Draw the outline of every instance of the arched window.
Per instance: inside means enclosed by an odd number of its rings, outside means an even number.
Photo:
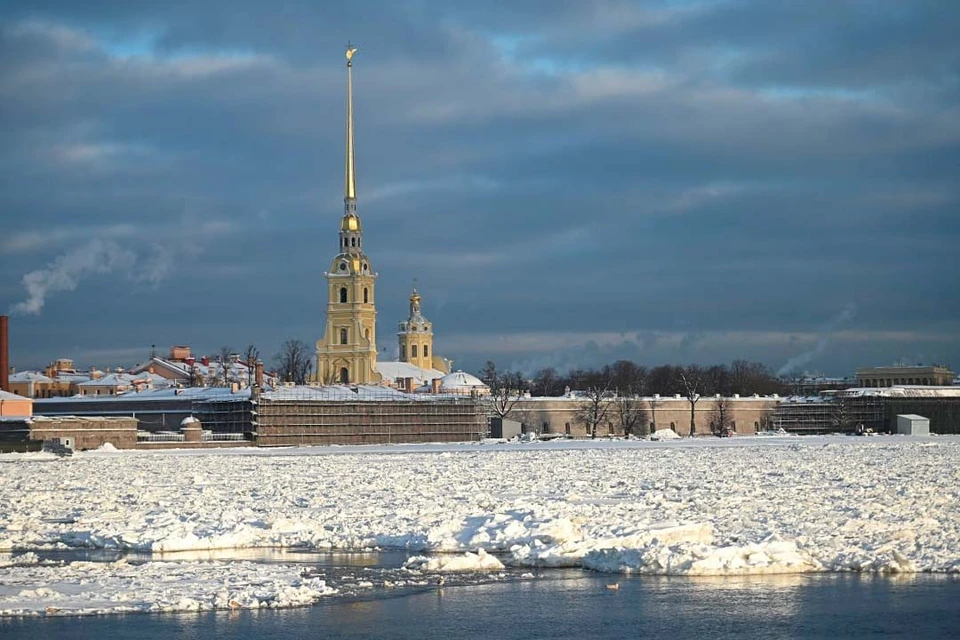
[[[424,344],[423,349],[423,357],[425,358],[429,357],[429,346]]]
[[[341,287],[339,293],[339,299],[340,303],[346,303],[347,301],[347,295],[348,297],[347,288],[345,287]]]
[[[342,367],[340,370],[340,383],[345,384],[349,383],[349,373],[347,367]]]
[[[356,238],[351,238],[351,246],[356,247]]]
[[[364,330],[364,336],[368,341],[370,338],[370,329],[368,328]]]
[[[363,301],[365,304],[369,302],[369,293],[367,288],[365,287],[363,290]]]
[[[346,247],[348,246],[348,240],[349,239],[345,238],[343,240],[343,246]]]
[[[345,328],[340,328],[340,345],[348,345],[348,330]]]
[[[400,345],[400,360],[405,362],[406,358],[406,346],[404,345]]]
[[[413,358],[417,358],[418,356],[418,352],[417,345],[415,344],[411,346],[411,357]]]

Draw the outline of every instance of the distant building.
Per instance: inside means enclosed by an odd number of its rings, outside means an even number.
[[[69,397],[79,393],[79,384],[86,382],[103,374],[93,368],[88,372],[82,372],[74,369],[73,361],[67,358],[60,358],[46,367],[43,372],[31,371],[23,371],[9,375],[9,390],[13,393],[26,397],[37,398]]]
[[[132,374],[148,374],[168,380],[180,387],[219,386],[230,386],[236,384],[240,389],[252,384],[256,363],[249,363],[242,360],[239,354],[231,354],[225,363],[207,356],[198,359],[192,356],[190,346],[172,346],[169,356],[165,358],[155,355],[130,370]],[[265,384],[272,386],[277,383],[276,376],[265,373]],[[163,388],[162,384],[155,383],[149,388]]]
[[[937,365],[930,366],[900,366],[861,368],[856,371],[857,387],[888,387],[902,385],[944,386],[953,385],[955,374],[948,367]]]
[[[852,378],[842,377],[830,377],[819,375],[805,375],[793,379],[785,380],[785,385],[789,387],[790,393],[799,396],[815,395],[825,391],[833,391],[846,389],[858,386],[856,380]]]

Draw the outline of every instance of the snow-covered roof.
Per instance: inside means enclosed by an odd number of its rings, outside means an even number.
[[[488,389],[487,385],[474,375],[459,370],[446,375],[441,378],[441,390],[446,391],[450,391],[480,389]]]
[[[233,399],[248,399],[250,395],[250,389],[243,389],[233,392],[229,387],[197,387],[189,388],[146,389],[137,393],[132,392],[109,396],[75,396],[64,398],[38,399],[35,404],[73,402],[100,402],[105,403],[123,401],[181,401],[185,399],[197,401],[219,401]]]
[[[924,397],[935,398],[960,397],[960,386],[927,386],[919,385],[915,386],[905,385],[900,386],[873,388],[857,388],[840,391],[837,395],[844,398],[869,396],[878,397]]]
[[[78,384],[79,387],[99,387],[106,386],[111,387],[130,386],[134,377],[129,374],[123,373],[112,373],[97,379],[90,379]]]
[[[131,369],[131,373],[135,373],[148,372],[151,366],[164,368],[171,371],[178,376],[186,378],[189,377],[189,368],[185,363],[173,362],[157,356],[153,356],[145,362]]]
[[[24,382],[47,383],[53,382],[52,379],[38,372],[32,371],[23,371],[9,376],[9,382]]]
[[[327,385],[325,386],[297,386],[281,387],[271,391],[264,392],[261,397],[265,400],[284,401],[405,401],[422,400],[418,397],[386,386],[370,385]]]
[[[56,377],[57,381],[63,382],[82,383],[91,379],[90,374],[80,373],[69,373],[59,372]]]
[[[414,378],[414,384],[418,386],[437,378],[441,378],[444,376],[443,372],[433,369],[422,368],[407,362],[402,362],[386,361],[386,362],[376,362],[376,369],[384,379],[394,381],[400,378]]]
[[[6,391],[0,390],[0,400],[9,401],[30,401],[30,398],[29,398],[12,393]]]

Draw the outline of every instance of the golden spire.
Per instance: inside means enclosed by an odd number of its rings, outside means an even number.
[[[346,51],[347,69],[347,115],[346,148],[345,187],[345,202],[356,200],[354,148],[353,106],[352,99],[352,58],[358,48],[348,43]]]

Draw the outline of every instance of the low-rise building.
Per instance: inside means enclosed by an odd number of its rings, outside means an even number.
[[[33,400],[28,396],[24,396],[0,390],[0,418],[30,418],[33,414]]]
[[[929,366],[897,366],[861,368],[856,371],[857,387],[887,387],[907,385],[932,386],[947,386],[953,384],[955,373],[948,368],[940,365],[933,365]]]

